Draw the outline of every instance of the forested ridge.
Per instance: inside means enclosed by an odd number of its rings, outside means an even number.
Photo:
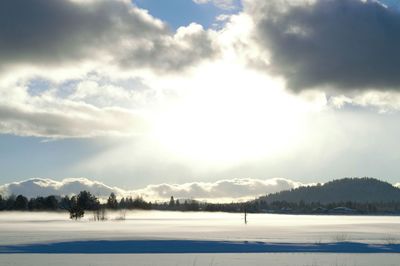
[[[263,200],[269,203],[276,201],[297,202],[303,201],[304,203],[319,202],[325,204],[337,202],[346,202],[348,201],[360,203],[375,202],[385,202],[400,201],[400,189],[389,183],[372,178],[344,178],[325,183],[324,185],[319,184],[312,186],[301,187],[294,189],[271,194],[261,198]]]

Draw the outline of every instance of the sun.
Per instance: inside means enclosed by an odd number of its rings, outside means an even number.
[[[301,101],[287,93],[283,90],[284,84],[279,80],[269,78],[257,72],[231,65],[214,65],[194,76],[182,97],[173,104],[159,112],[153,124],[153,138],[174,155],[192,160],[213,162],[217,164],[226,163],[238,163],[245,160],[252,160],[267,156],[272,156],[284,152],[300,139],[303,132],[303,125],[305,109]]]

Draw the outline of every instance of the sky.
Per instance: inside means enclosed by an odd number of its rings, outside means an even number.
[[[35,178],[49,178],[60,181],[66,178],[87,178],[127,189],[140,189],[152,184],[191,184],[201,182],[214,186],[223,180],[267,180],[278,177],[303,183],[323,182],[342,177],[374,177],[394,183],[399,183],[400,83],[400,9],[397,1],[349,0],[167,0],[56,0],[2,0],[0,4],[0,162],[0,184]]]

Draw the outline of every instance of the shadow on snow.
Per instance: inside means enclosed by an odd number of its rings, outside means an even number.
[[[369,244],[348,242],[308,244],[278,243],[250,242],[246,241],[240,242],[216,241],[169,240],[122,240],[112,241],[101,240],[97,241],[79,241],[17,245],[8,245],[0,246],[0,254],[25,253],[32,253],[45,254],[49,253],[64,254],[124,254],[175,253],[289,253],[373,253],[400,253],[400,244]]]

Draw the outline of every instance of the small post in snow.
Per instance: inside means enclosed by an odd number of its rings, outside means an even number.
[[[247,209],[245,204],[244,206],[244,221],[246,225],[247,223]]]

